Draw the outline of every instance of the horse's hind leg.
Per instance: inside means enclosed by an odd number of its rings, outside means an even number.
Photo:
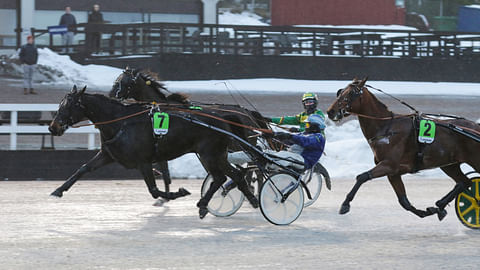
[[[456,196],[462,192],[471,185],[471,182],[465,174],[461,171],[460,164],[456,163],[458,164],[454,164],[447,166],[441,168],[445,173],[453,179],[456,183],[455,187],[441,199],[435,203],[438,208],[446,215],[446,211],[444,209],[448,203],[452,201]]]
[[[144,163],[146,164],[141,164],[138,168],[141,172],[144,178],[144,180],[152,197],[156,199],[159,197],[169,200],[173,200],[177,198],[185,196],[190,194],[188,191],[182,188],[179,189],[178,192],[163,192],[159,190],[156,184],[155,179],[152,168],[152,164],[150,163]]]
[[[197,206],[199,209],[199,215],[200,219],[202,219],[207,215],[208,211],[207,206],[213,195],[222,185],[226,180],[227,179],[225,175],[220,171],[216,170],[209,170],[209,172],[212,176],[213,177],[213,181],[207,191],[202,198],[198,201]]]
[[[388,176],[389,181],[395,192],[397,196],[398,200],[400,204],[405,210],[409,211],[422,218],[433,214],[438,212],[436,208],[430,208],[425,211],[417,209],[411,205],[406,195],[406,190],[400,175],[397,175],[393,176]]]
[[[244,176],[242,172],[229,164],[229,170],[227,171],[227,175],[236,183],[238,188],[245,196],[249,201],[251,205],[255,208],[258,208],[259,204],[258,200],[249,188]]]
[[[85,164],[82,165],[74,174],[70,176],[64,184],[51,193],[52,196],[61,197],[63,196],[63,192],[68,190],[76,181],[86,173],[93,171],[109,163],[113,162],[110,156],[103,153],[103,151],[99,151],[94,157]]]

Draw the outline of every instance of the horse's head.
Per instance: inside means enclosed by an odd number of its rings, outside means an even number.
[[[123,72],[119,75],[115,81],[109,94],[109,96],[121,99],[133,98],[135,94],[135,90],[138,84],[142,81],[140,77],[140,71],[136,69],[131,69],[127,66]]]
[[[137,69],[130,69],[128,66],[116,80],[108,96],[123,99],[132,98],[139,101],[145,101],[149,102],[151,101],[162,102],[167,101],[167,96],[162,91],[166,89],[164,84],[160,82],[155,78],[155,74],[148,71],[144,73]]]
[[[72,125],[81,121],[85,119],[84,110],[82,103],[81,98],[86,89],[86,85],[82,90],[78,91],[76,86],[74,84],[72,91],[65,96],[59,104],[59,108],[55,114],[53,119],[49,126],[49,130],[53,136],[59,136],[63,135],[66,130]]]
[[[364,91],[364,87],[366,82],[368,78],[364,78],[366,79],[360,80],[354,79],[352,83],[351,83],[346,87],[337,91],[337,97],[333,104],[328,108],[327,113],[329,118],[334,121],[338,121],[345,117],[350,115],[350,112],[359,112],[360,103],[361,99],[359,97],[363,96]]]

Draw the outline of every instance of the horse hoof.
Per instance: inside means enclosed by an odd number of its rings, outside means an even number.
[[[191,195],[191,193],[187,190],[183,188],[179,188],[178,192],[182,197],[185,196]]]
[[[343,215],[344,214],[348,213],[350,209],[350,205],[348,204],[342,204],[341,208],[340,209],[339,214]]]
[[[58,190],[56,190],[49,195],[54,196],[60,198],[63,196],[63,192]]]
[[[259,206],[259,202],[257,198],[255,197],[251,197],[253,198],[249,199],[249,201],[253,208],[258,208]]]
[[[328,190],[331,190],[331,182],[329,178],[325,178],[325,183]]]
[[[438,213],[437,213],[439,221],[442,221],[445,217],[447,215],[447,211],[444,209],[438,209]]]
[[[208,211],[208,210],[205,206],[205,208],[203,207],[199,209],[199,215],[200,219],[202,219],[207,215]]]

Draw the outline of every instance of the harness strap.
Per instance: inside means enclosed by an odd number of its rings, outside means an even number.
[[[188,113],[202,116],[214,119],[223,122],[233,125],[251,130],[261,131],[261,132],[270,134],[274,132],[273,131],[269,129],[259,128],[241,124],[233,121],[227,120],[222,118],[198,111],[191,111],[186,109],[178,108],[171,108],[174,110]]]
[[[412,122],[414,130],[414,139],[418,148],[417,152],[415,156],[415,161],[413,170],[413,174],[419,171],[423,163],[424,155],[424,151],[426,144],[422,143],[421,144],[418,140],[420,125],[420,117],[421,116],[417,115],[412,119]]]
[[[226,104],[218,104],[198,103],[190,103],[193,105],[200,105],[204,107],[206,107],[210,109],[219,111],[230,112],[236,114],[243,115],[247,117],[252,118],[251,115],[241,112],[233,110],[220,108],[218,107]],[[164,103],[150,102],[152,103],[145,102],[131,101],[126,102],[129,104],[134,104],[157,105],[171,107],[182,107],[186,105],[188,104],[180,104]]]
[[[390,120],[400,118],[407,118],[413,116],[417,115],[414,113],[406,115],[394,115],[387,117],[376,117],[362,114],[351,112],[347,112],[349,113],[357,116],[366,118],[376,120]]]

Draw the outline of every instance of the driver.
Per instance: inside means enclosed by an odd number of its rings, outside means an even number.
[[[279,125],[299,125],[299,128],[290,128],[289,130],[292,132],[303,132],[305,129],[305,120],[311,115],[320,115],[325,121],[325,116],[321,110],[317,109],[318,103],[318,97],[316,94],[309,92],[303,94],[302,99],[302,103],[305,111],[301,113],[294,116],[286,116],[269,118],[265,119]]]
[[[277,160],[278,163],[286,167],[290,166],[298,169],[302,169],[306,170],[312,168],[319,160],[324,150],[325,142],[325,138],[322,133],[325,128],[325,123],[323,118],[320,115],[314,114],[308,117],[304,123],[305,128],[304,132],[295,134],[282,132],[277,132],[273,134],[273,137],[291,146],[285,151],[275,152],[271,150],[266,150],[264,151],[282,158]],[[243,164],[251,161],[251,157],[242,151],[228,154],[228,161],[235,164]],[[289,159],[302,162],[304,166],[289,161],[283,159]]]

